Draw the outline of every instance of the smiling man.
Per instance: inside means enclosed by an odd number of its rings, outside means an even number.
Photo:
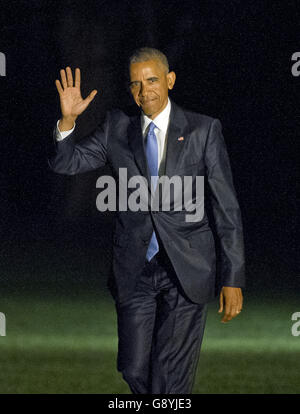
[[[94,89],[87,98],[83,99],[80,91],[80,70],[76,68],[74,84],[71,68],[61,69],[61,81],[55,80],[60,99],[62,115],[55,129],[55,154],[48,162],[56,173],[71,174],[82,173],[109,163],[116,181],[123,179],[119,175],[120,169],[126,168],[128,179],[142,175],[150,185],[151,177],[164,176],[171,178],[175,176],[206,177],[208,185],[208,195],[215,223],[210,223],[205,206],[203,218],[194,222],[185,222],[186,210],[177,211],[171,196],[171,211],[153,211],[150,204],[148,211],[119,211],[116,218],[113,241],[113,273],[109,279],[108,284],[116,305],[119,337],[117,368],[123,375],[133,393],[142,394],[187,394],[192,392],[206,318],[207,303],[216,296],[216,264],[215,241],[211,228],[214,224],[221,248],[220,261],[221,277],[219,314],[224,311],[222,322],[228,322],[241,312],[243,299],[241,289],[245,284],[243,235],[240,211],[233,184],[229,160],[219,120],[182,109],[169,99],[168,93],[174,86],[176,77],[174,72],[170,72],[166,56],[155,48],[141,48],[132,55],[129,62],[130,88],[134,100],[141,110],[140,116],[130,116],[118,109],[108,112],[105,122],[77,144],[74,139],[75,120],[84,111],[98,92]],[[128,187],[127,198],[132,193]],[[193,192],[191,202],[196,200]]]
[[[129,69],[130,73],[130,84],[131,92],[136,103],[142,110],[144,114],[153,120],[158,115],[166,108],[168,101],[168,91],[172,89],[175,83],[176,76],[174,72],[169,72],[168,62],[163,57],[144,61],[139,61],[141,57],[137,58],[132,58]]]

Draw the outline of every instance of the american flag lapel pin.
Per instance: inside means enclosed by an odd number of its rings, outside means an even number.
[[[184,137],[182,136],[178,138],[178,141],[184,141]]]

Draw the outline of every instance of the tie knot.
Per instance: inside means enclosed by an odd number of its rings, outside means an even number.
[[[153,133],[155,128],[156,128],[156,126],[152,121],[149,126],[148,134],[149,133]]]

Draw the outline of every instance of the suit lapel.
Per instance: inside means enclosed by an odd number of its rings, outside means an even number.
[[[176,105],[172,100],[171,102],[171,109],[169,126],[167,136],[166,164],[165,175],[170,177],[177,174],[176,173],[177,164],[178,165],[183,154],[184,147],[187,145],[188,137],[188,123],[186,118],[182,109]],[[183,136],[183,140],[179,140],[177,139]]]
[[[136,163],[142,174],[142,176],[146,177],[149,183],[149,175],[146,158],[145,154],[144,143],[141,126],[140,115],[133,117],[129,126],[128,134],[129,138],[129,144],[134,155]]]

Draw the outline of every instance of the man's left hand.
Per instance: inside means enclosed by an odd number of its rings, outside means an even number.
[[[221,290],[220,297],[220,305],[218,313],[222,313],[224,309],[224,314],[221,322],[225,323],[238,316],[242,309],[243,299],[242,292],[241,288],[223,286]]]

